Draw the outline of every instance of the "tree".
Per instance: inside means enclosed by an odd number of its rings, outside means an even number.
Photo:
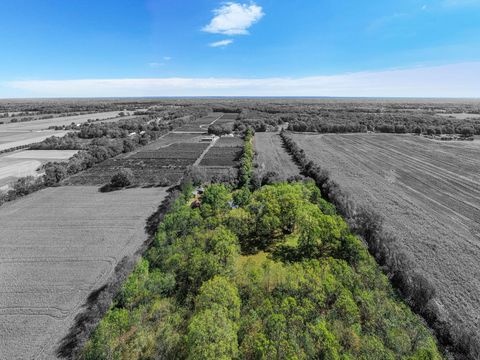
[[[460,129],[460,134],[464,137],[470,137],[474,135],[475,133],[474,129],[471,127],[465,126]]]
[[[223,308],[231,321],[235,322],[239,320],[240,314],[240,299],[237,288],[232,282],[232,281],[222,276],[215,276],[214,278],[204,283],[201,287],[198,295],[196,299],[196,311],[198,312],[219,307]]]
[[[111,187],[119,188],[128,186],[132,184],[134,180],[134,175],[131,169],[122,169],[115,173],[112,177],[110,183]]]
[[[45,174],[44,176],[45,180],[45,184],[48,186],[53,186],[65,178],[66,178],[67,174],[67,170],[66,163],[50,163],[52,162],[45,164]]]
[[[213,309],[207,309],[194,315],[188,327],[187,333],[188,359],[193,360],[215,359],[222,360],[227,360],[238,357],[238,345],[236,325],[230,319],[226,311],[220,307]]]

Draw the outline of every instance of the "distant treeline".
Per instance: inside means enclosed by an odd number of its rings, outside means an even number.
[[[357,113],[353,112],[335,113],[326,112],[320,115],[312,116],[301,114],[281,116],[281,121],[290,123],[288,129],[293,131],[302,132],[337,133],[377,132],[384,133],[410,133],[434,135],[449,134],[460,134],[466,136],[470,136],[475,134],[480,135],[480,121],[476,120],[468,119],[460,121],[446,117],[425,114],[399,113],[389,113],[385,114],[377,113]]]
[[[398,242],[393,235],[387,232],[383,225],[383,218],[373,210],[365,207],[357,206],[346,193],[341,190],[338,184],[331,179],[328,171],[309,159],[304,152],[286,132],[282,132],[281,136],[285,146],[302,170],[304,175],[313,178],[326,200],[334,204],[337,210],[347,221],[352,231],[362,237],[367,244],[370,252],[384,269],[394,285],[406,301],[417,313],[423,316],[434,330],[440,342],[451,351],[473,359],[480,359],[480,348],[477,335],[462,328],[461,324],[446,323],[441,320],[441,315],[438,308],[432,302],[436,293],[433,287],[425,277],[414,270],[415,266],[408,257],[394,245]]]
[[[236,106],[215,107],[218,111],[229,112],[240,112],[235,125],[235,130],[241,131],[248,127],[253,128],[256,132],[273,131],[280,125],[288,123],[288,130],[299,132],[342,133],[377,132],[382,133],[410,133],[430,135],[457,134],[467,137],[474,135],[480,135],[480,109],[472,106],[463,108],[464,112],[470,114],[470,118],[460,120],[454,117],[445,116],[446,111],[463,111],[461,106],[452,107],[445,104],[440,104],[436,107],[417,104],[413,105],[370,103],[360,104],[356,103],[296,104],[287,101],[283,104],[250,104],[240,109]]]

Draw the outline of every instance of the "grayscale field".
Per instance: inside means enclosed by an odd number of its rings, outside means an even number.
[[[256,171],[260,174],[265,174],[266,172],[273,171],[277,173],[280,179],[285,180],[292,176],[299,175],[299,170],[297,166],[293,161],[291,157],[282,146],[282,141],[278,133],[256,133],[254,139],[254,145],[257,155],[255,162],[257,166]]]
[[[100,194],[97,187],[80,186],[51,188],[43,190],[11,203],[4,204],[0,209],[0,310],[0,359],[52,359],[61,340],[67,333],[90,293],[105,284],[122,258],[133,255],[147,238],[144,228],[147,217],[154,212],[166,195],[165,188],[133,189]]]

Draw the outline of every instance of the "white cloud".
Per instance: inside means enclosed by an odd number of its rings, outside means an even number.
[[[164,56],[163,59],[163,60],[168,61],[172,60],[172,57],[168,56]]]
[[[233,43],[234,41],[231,39],[227,39],[223,40],[215,42],[209,44],[210,47],[224,47],[229,45]]]
[[[98,97],[121,96],[330,96],[355,97],[480,97],[480,62],[472,62],[439,66],[351,73],[336,75],[303,77],[299,78],[284,77],[266,78],[170,78],[126,79],[45,80],[15,81],[0,84],[0,96],[5,97]]]
[[[262,7],[255,4],[256,3],[243,4],[232,2],[227,2],[220,7],[214,10],[214,17],[209,24],[202,29],[202,30],[206,32],[227,35],[245,35],[249,33],[248,30],[252,25],[261,19],[264,15]]]

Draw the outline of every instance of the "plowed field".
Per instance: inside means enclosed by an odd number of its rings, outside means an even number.
[[[299,175],[299,169],[290,156],[282,146],[282,141],[278,133],[268,132],[260,132],[255,134],[254,141],[254,146],[256,154],[255,161],[256,167],[255,171],[260,175],[263,175],[268,172],[271,171],[278,173],[280,179],[285,180],[292,176]]]
[[[115,267],[123,257],[133,255],[147,238],[144,228],[148,216],[153,213],[166,195],[165,188],[133,189],[100,194],[97,187],[59,187],[45,189],[13,202],[4,204],[0,210],[0,359],[53,359],[60,340],[66,335],[90,293],[104,285],[113,273]]]

